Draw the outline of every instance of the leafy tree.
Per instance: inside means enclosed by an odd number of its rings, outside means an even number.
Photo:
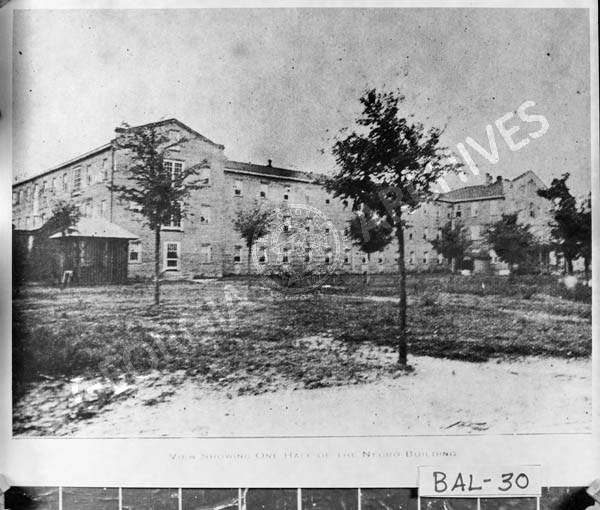
[[[358,211],[349,222],[349,236],[355,246],[357,246],[366,254],[370,267],[370,257],[372,253],[381,251],[393,241],[393,230],[388,223],[380,219],[374,218],[372,214],[364,211]],[[369,285],[370,276],[368,267],[366,284]]]
[[[26,276],[30,279],[39,280],[60,280],[61,275],[59,274],[60,266],[57,259],[62,259],[66,256],[68,230],[77,224],[81,216],[79,206],[69,201],[57,201],[54,205],[49,219],[36,231],[31,252],[27,258]],[[57,239],[48,239],[53,235],[59,233],[63,234]]]
[[[465,227],[460,221],[456,220],[455,222],[449,221],[442,227],[440,237],[430,241],[434,249],[446,259],[451,261],[452,272],[455,272],[457,265],[464,257],[472,242],[469,238]]]
[[[551,228],[551,234],[557,249],[565,258],[568,274],[573,274],[573,260],[579,256],[581,251],[582,229],[580,211],[578,211],[576,198],[571,194],[566,182],[569,177],[569,173],[565,173],[559,178],[554,178],[549,188],[537,190],[538,195],[551,201],[553,205],[553,221],[549,224]]]
[[[182,137],[174,141],[156,126],[151,125],[134,128],[125,123],[118,131],[119,135],[113,143],[115,148],[125,150],[130,158],[125,176],[126,180],[125,184],[113,184],[109,186],[112,191],[116,192],[121,200],[132,202],[138,206],[138,211],[145,219],[147,225],[154,232],[155,244],[155,282],[154,301],[156,306],[160,303],[160,242],[162,225],[170,224],[173,218],[182,218],[186,216],[186,202],[191,192],[205,186],[204,182],[193,178],[198,176],[201,169],[208,167],[208,161],[204,160],[198,164],[180,169],[166,166],[164,162],[170,148],[185,142],[186,138]]]
[[[268,234],[275,215],[274,211],[266,208],[258,201],[254,201],[250,207],[238,209],[233,220],[234,229],[238,232],[244,241],[248,249],[247,262],[247,268],[249,275],[251,272],[251,263],[252,249],[256,241],[260,238]]]
[[[51,235],[59,232],[63,234],[63,238],[72,226],[75,226],[81,217],[81,213],[78,205],[67,201],[57,201],[53,207],[51,215],[47,222],[42,226],[42,230]]]
[[[404,252],[405,215],[433,196],[431,187],[444,173],[457,170],[460,165],[448,158],[449,154],[440,144],[441,129],[433,128],[426,130],[422,124],[400,115],[399,107],[405,98],[398,92],[379,92],[373,89],[366,92],[360,99],[362,113],[356,121],[356,129],[346,136],[346,128],[339,133],[343,138],[336,141],[332,149],[338,168],[337,173],[326,182],[326,187],[336,197],[351,200],[353,211],[365,210],[384,220],[395,233],[398,247],[399,293],[398,321],[400,333],[397,340],[399,365],[407,366],[406,311],[407,306],[406,289],[406,272]]]
[[[502,214],[501,219],[489,226],[486,234],[489,245],[492,247],[500,259],[509,264],[511,271],[516,264],[521,264],[527,261],[537,247],[537,244],[534,236],[530,231],[530,225],[522,225],[518,223],[518,213]]]

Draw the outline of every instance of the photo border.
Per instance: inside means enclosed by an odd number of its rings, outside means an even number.
[[[599,308],[592,306],[592,351],[593,434],[420,435],[335,437],[239,438],[131,438],[124,439],[12,438],[11,351],[11,269],[12,99],[12,13],[14,9],[131,8],[250,7],[244,2],[135,0],[93,2],[32,0],[10,2],[0,9],[0,156],[3,183],[0,198],[6,213],[0,216],[2,255],[0,265],[2,342],[0,348],[0,470],[13,485],[66,485],[70,486],[203,487],[412,487],[417,485],[417,468],[422,465],[541,464],[544,486],[567,486],[586,485],[600,473],[600,420],[600,355],[598,345]],[[253,2],[252,7],[508,7],[589,8],[590,14],[591,179],[593,212],[593,252],[597,255],[600,236],[598,81],[598,7],[594,1],[520,1],[440,2],[395,1],[377,2]],[[600,283],[600,257],[593,257],[593,302],[598,303]],[[376,457],[364,457],[364,451],[381,452]],[[274,460],[265,455],[269,452],[279,455]],[[449,456],[437,455],[436,452],[455,452]],[[407,450],[421,454],[406,457]],[[299,456],[285,457],[287,451]]]

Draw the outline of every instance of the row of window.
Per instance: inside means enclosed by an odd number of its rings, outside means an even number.
[[[13,206],[33,200],[35,208],[35,201],[39,200],[40,196],[44,196],[47,192],[54,193],[58,191],[66,192],[71,191],[79,191],[82,187],[102,182],[108,182],[110,175],[110,167],[106,157],[94,171],[91,164],[77,166],[73,168],[71,176],[67,170],[61,174],[58,173],[50,178],[26,186],[22,189],[13,191]]]
[[[163,244],[163,267],[165,271],[179,271],[181,268],[181,243],[168,241]],[[130,264],[142,263],[142,245],[140,241],[130,241],[129,243],[128,258]],[[212,245],[206,244],[201,246],[200,251],[200,262],[207,264],[212,263]]]
[[[163,250],[163,267],[165,271],[179,271],[181,268],[181,243],[168,241],[164,243]],[[140,241],[131,241],[129,244],[129,250],[128,259],[131,264],[141,263],[142,259],[142,246]],[[209,244],[201,245],[200,252],[200,262],[204,264],[208,264],[213,262],[212,246]],[[429,259],[436,254],[425,251],[422,256],[422,263],[426,264],[436,260],[438,264],[443,264],[443,257],[438,254],[436,259]],[[257,256],[258,264],[266,264],[268,259],[267,252],[267,248],[263,246],[259,246]],[[234,249],[233,260],[235,264],[242,264],[242,247],[237,245]],[[289,263],[291,254],[289,248],[284,247],[279,258],[279,262],[284,263]],[[314,252],[309,246],[304,250],[304,262],[313,262]],[[331,248],[324,252],[323,262],[326,264],[333,264],[333,254]],[[352,252],[350,248],[344,250],[344,257],[343,262],[345,266],[351,264],[352,258]],[[411,251],[408,258],[408,264],[413,265],[418,264],[415,252]],[[376,259],[376,263],[382,267],[386,262],[385,256],[379,255]],[[367,264],[368,260],[364,253],[361,258],[361,264]],[[394,263],[398,261],[396,256]]]
[[[83,216],[90,217],[100,217],[107,218],[108,214],[108,204],[107,200],[102,200],[94,205],[93,199],[89,199],[81,205],[80,211]],[[23,229],[28,230],[41,228],[49,217],[46,213],[41,214],[34,214],[30,216],[21,217],[14,219],[15,227],[20,230]]]
[[[258,198],[263,199],[273,198],[272,191],[269,191],[270,183],[266,182],[261,182],[258,194]],[[240,197],[244,196],[244,181],[240,179],[235,179],[233,185],[233,193],[234,197]],[[291,186],[286,185],[281,196],[282,201],[291,201]],[[304,193],[304,199],[307,204],[311,202],[311,193]],[[325,198],[324,203],[328,206],[331,202],[331,198]],[[345,199],[343,202],[344,206],[348,206],[348,202]]]

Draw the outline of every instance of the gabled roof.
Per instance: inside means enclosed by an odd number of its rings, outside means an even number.
[[[287,180],[298,180],[306,182],[313,182],[317,176],[313,174],[305,172],[266,165],[259,165],[250,163],[246,163],[234,161],[226,161],[224,169],[227,171],[235,173],[249,174],[269,178],[275,178]]]
[[[108,143],[101,146],[91,150],[78,156],[51,168],[41,173],[34,176],[23,179],[14,183],[13,182],[13,187],[24,184],[30,181],[37,179],[53,172],[74,164],[91,156],[102,152],[111,149],[111,143]]]
[[[34,176],[23,179],[13,183],[13,187],[21,185],[39,178],[56,171],[74,164],[91,156],[110,149],[112,145],[112,141],[103,145],[60,164]],[[148,127],[159,127],[164,125],[173,124],[191,133],[203,141],[213,146],[222,150],[225,147],[210,140],[177,119],[173,118],[136,126],[132,126],[128,129],[133,130]]]
[[[105,238],[138,239],[139,237],[123,228],[103,218],[93,218],[81,217],[75,226],[69,228],[65,237],[86,237]],[[60,232],[50,236],[51,239],[60,238],[64,236]]]
[[[175,124],[179,127],[193,134],[200,139],[205,142],[215,147],[220,149],[224,149],[224,145],[218,144],[207,138],[177,119],[175,118],[171,118],[163,120],[140,125],[136,126],[130,126],[127,130],[134,130],[143,128],[154,127],[158,127],[170,124]]]
[[[438,200],[444,202],[455,202],[492,199],[497,198],[504,198],[503,186],[501,181],[497,181],[489,184],[469,186],[453,190],[439,195]]]

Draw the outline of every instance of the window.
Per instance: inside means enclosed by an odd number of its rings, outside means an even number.
[[[385,260],[381,257],[378,258],[378,263],[379,265],[383,265],[384,261]]]
[[[162,227],[164,229],[181,229],[182,225],[181,204],[174,204],[172,208],[172,213],[170,218],[170,222]]]
[[[312,251],[310,247],[306,247],[308,248],[305,248],[305,255],[304,260],[307,264],[308,263],[311,261]]]
[[[328,247],[325,253],[325,264],[327,265],[331,265],[332,263],[332,249]]]
[[[23,200],[23,192],[21,189],[18,194],[18,203],[21,203]]]
[[[47,181],[43,180],[45,181],[42,181],[41,190],[41,194],[44,194],[46,191],[47,185]]]
[[[241,255],[242,247],[240,246],[235,246],[234,249],[234,255],[233,257],[234,263],[240,263],[241,261]]]
[[[211,222],[211,213],[210,206],[204,205],[202,205],[200,209],[200,222],[204,224],[207,224]]]
[[[77,167],[74,169],[73,178],[73,191],[79,191],[81,187],[81,167]]]
[[[348,206],[348,202],[347,200],[343,200],[343,202],[342,202],[344,207],[347,207]]]
[[[306,221],[305,228],[306,232],[310,232],[313,222],[312,218],[308,218]]]
[[[330,199],[328,198],[325,199],[325,204],[330,204]]]
[[[33,213],[34,215],[38,214],[39,208],[39,196],[40,198],[39,188],[37,184],[35,184],[33,190]]]
[[[284,263],[288,263],[289,261],[289,249],[286,247],[284,247],[282,251],[282,262]]]
[[[351,250],[348,248],[345,249],[344,260],[344,264],[350,264],[350,262]]]
[[[412,250],[409,254],[409,264],[414,264],[415,260],[414,253]]]
[[[428,230],[426,226],[423,231],[423,239],[426,240],[427,240],[428,236]]]
[[[412,240],[413,238],[413,234],[411,231],[409,234],[409,240]]]
[[[261,183],[260,186],[260,191],[259,195],[261,199],[265,199],[267,196],[268,184],[264,183]]]
[[[63,173],[62,180],[62,188],[64,192],[67,192],[68,190],[68,175],[67,173]]]
[[[86,183],[88,186],[92,184],[92,174],[90,165],[87,165],[86,170]]]
[[[206,264],[208,264],[212,262],[212,249],[211,245],[206,244],[201,246],[200,251],[200,255],[201,263]]]
[[[529,206],[529,215],[531,218],[535,218],[536,216],[535,205],[532,203],[530,203]]]
[[[51,190],[52,192],[56,191],[56,177],[53,177],[51,183]]]
[[[141,242],[137,241],[129,241],[128,250],[128,259],[129,263],[141,263],[141,248],[142,250]]]
[[[291,221],[291,217],[289,216],[284,216],[283,221],[283,232],[289,232],[290,228]]]
[[[457,218],[462,216],[462,210],[461,205],[457,205],[456,208],[455,217],[457,217]]]
[[[104,181],[108,181],[109,180],[108,171],[109,171],[108,167],[108,163],[106,158],[105,157],[102,161],[102,177]]]
[[[93,201],[91,200],[87,200],[84,205],[83,215],[88,217],[92,216],[93,212]]]
[[[169,160],[163,160],[163,166],[166,172],[170,173],[171,179],[171,184],[176,187],[179,184],[182,177],[183,164],[181,161]]]
[[[18,192],[13,191],[12,196],[12,201],[13,205],[19,204],[18,203]]]
[[[477,203],[472,203],[471,206],[471,216],[475,217],[476,216],[477,216],[479,212]]]
[[[480,239],[480,226],[478,225],[472,225],[474,226],[470,226],[470,236],[471,240],[476,240]]]
[[[233,186],[234,192],[234,196],[241,196],[242,194],[242,181],[236,179],[234,182],[234,188]]]
[[[180,268],[180,242],[166,242],[164,250],[164,271],[178,271]]]
[[[290,186],[286,186],[284,196],[283,194],[283,199],[285,200],[289,200],[289,197],[291,193],[291,188]]]
[[[428,251],[425,251],[424,253],[423,260],[423,264],[427,264],[428,262]]]
[[[267,257],[266,251],[266,247],[262,246],[260,246],[258,252],[258,261],[261,265],[266,263]]]

